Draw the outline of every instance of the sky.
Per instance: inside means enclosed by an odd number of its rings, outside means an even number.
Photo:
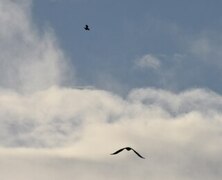
[[[221,0],[191,0],[183,1],[169,0],[120,0],[116,1],[100,0],[0,0],[0,141],[0,179],[7,180],[15,179],[20,180],[59,180],[63,179],[100,180],[104,179],[129,180],[133,179],[142,180],[150,179],[155,180],[198,180],[221,179],[222,175],[221,169],[222,163],[222,84],[221,80],[222,72],[222,25]],[[125,146],[131,146],[147,159],[140,159],[132,152],[123,151],[119,155],[111,156],[114,151]],[[83,30],[86,23],[90,26],[90,31]]]

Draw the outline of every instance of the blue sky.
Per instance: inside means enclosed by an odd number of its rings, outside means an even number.
[[[116,92],[123,92],[132,88],[149,87],[156,87],[178,91],[196,87],[205,87],[213,90],[217,92],[221,92],[221,81],[218,77],[221,73],[220,59],[221,57],[220,52],[214,52],[214,46],[220,48],[221,44],[221,38],[222,18],[220,10],[222,3],[219,1],[185,1],[179,2],[175,0],[165,1],[160,0],[156,1],[106,1],[99,0],[91,1],[84,0],[84,1],[73,0],[63,1],[34,1],[33,6],[33,14],[35,22],[43,29],[49,25],[54,31],[59,41],[60,46],[67,54],[71,60],[77,74],[77,80],[78,84],[90,85]],[[157,57],[162,65],[161,68],[154,70],[151,68],[135,68],[135,62],[147,54]],[[201,43],[201,46],[209,46],[211,52],[203,52],[203,49],[195,49],[197,43]],[[92,29],[90,32],[83,31],[83,26],[88,23]],[[110,84],[103,81],[110,80]]]
[[[221,84],[222,68],[222,37],[221,28],[222,22],[221,1],[190,0],[186,1],[167,0],[143,1],[122,0],[117,1],[99,0],[0,0],[0,160],[0,180],[15,180],[59,180],[63,179],[100,180],[108,179],[123,180],[145,180],[149,179],[180,180],[221,180],[222,174],[222,137],[222,88]],[[133,153],[125,151],[115,156],[110,156],[115,150],[127,146],[131,146],[144,156],[145,160],[139,158]],[[82,29],[87,23],[92,30],[87,32]]]

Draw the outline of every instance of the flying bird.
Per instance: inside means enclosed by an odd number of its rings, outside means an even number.
[[[85,25],[84,29],[87,31],[89,31],[91,29],[87,26],[89,25]]]
[[[142,156],[136,151],[132,148],[130,147],[126,147],[121,149],[120,149],[110,155],[115,155],[126,149],[128,151],[133,150],[135,154],[136,153],[140,158],[146,159]]]

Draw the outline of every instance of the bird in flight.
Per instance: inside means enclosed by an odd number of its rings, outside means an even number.
[[[87,31],[89,31],[91,29],[87,26],[89,25],[85,25],[84,29]]]
[[[126,147],[121,149],[120,149],[110,155],[115,155],[126,149],[128,151],[133,150],[135,154],[136,153],[140,158],[146,159],[142,156],[136,151],[132,148],[130,147]]]

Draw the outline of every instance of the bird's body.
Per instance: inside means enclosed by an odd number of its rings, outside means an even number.
[[[130,147],[126,147],[121,149],[120,149],[110,155],[115,155],[126,149],[128,151],[133,150],[135,154],[136,153],[140,158],[146,159],[142,156],[136,151],[132,148]]]
[[[87,26],[89,25],[85,25],[84,29],[87,31],[89,31],[91,29]]]

